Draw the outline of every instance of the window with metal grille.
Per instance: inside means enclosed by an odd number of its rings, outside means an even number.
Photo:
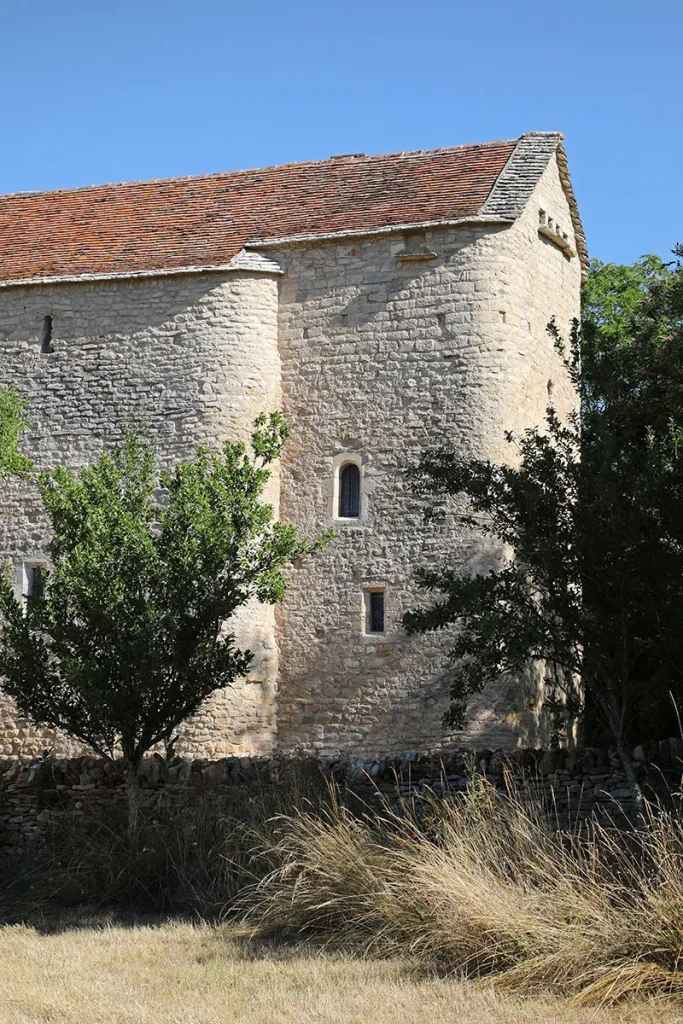
[[[360,469],[356,464],[350,463],[341,468],[339,483],[339,508],[338,515],[342,518],[356,518],[360,516]]]
[[[384,633],[385,629],[385,591],[380,589],[373,589],[365,592],[365,632],[369,634],[372,633]]]

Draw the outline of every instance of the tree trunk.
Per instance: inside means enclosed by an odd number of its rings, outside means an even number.
[[[129,846],[132,850],[136,850],[137,846],[139,810],[140,802],[140,778],[138,766],[133,761],[127,761],[126,766],[126,785],[128,810],[127,838]]]
[[[630,748],[626,744],[622,736],[617,733],[615,737],[617,752],[622,764],[626,778],[633,795],[634,801],[635,821],[638,826],[642,826],[646,823],[645,806],[645,800],[644,795],[637,778],[637,775]]]
[[[641,827],[646,824],[645,801],[643,792],[638,781],[631,749],[627,744],[624,735],[624,716],[618,704],[613,697],[602,695],[599,688],[595,687],[593,692],[596,700],[603,713],[606,722],[613,737],[618,755],[634,800],[634,815],[636,826]]]

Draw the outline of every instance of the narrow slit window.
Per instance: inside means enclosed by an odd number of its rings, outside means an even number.
[[[339,506],[338,515],[342,518],[358,518],[360,514],[360,469],[356,464],[350,463],[341,468],[339,486]]]
[[[371,590],[366,592],[366,633],[370,634],[375,633],[385,633],[385,594],[384,590]]]
[[[48,315],[44,317],[41,338],[41,354],[49,354],[54,352],[52,341],[53,321],[52,316]]]

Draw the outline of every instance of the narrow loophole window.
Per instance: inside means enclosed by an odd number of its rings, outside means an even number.
[[[368,634],[379,633],[384,633],[385,629],[385,591],[374,589],[365,592],[365,631]]]
[[[52,316],[48,315],[44,317],[41,338],[41,354],[49,354],[55,352],[52,343],[52,335],[53,325]]]
[[[343,467],[340,473],[339,488],[339,506],[338,515],[342,518],[357,518],[360,514],[360,470],[357,465],[350,463]]]

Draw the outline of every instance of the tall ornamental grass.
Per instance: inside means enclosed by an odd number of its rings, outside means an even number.
[[[650,812],[647,827],[630,833],[595,824],[588,835],[550,830],[539,807],[511,786],[507,797],[502,797],[485,781],[475,781],[464,799],[429,802],[418,815],[406,805],[379,815],[358,816],[337,800],[321,812],[303,810],[277,820],[264,834],[259,856],[274,867],[241,895],[243,912],[262,932],[315,939],[362,954],[409,957],[418,968],[466,977],[487,976],[508,990],[558,992],[585,1004],[605,1004],[636,996],[683,998],[683,824],[676,816]]]

